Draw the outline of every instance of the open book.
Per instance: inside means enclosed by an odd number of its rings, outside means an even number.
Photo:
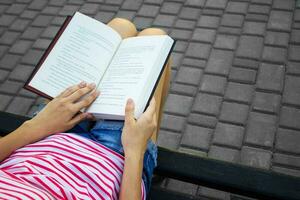
[[[25,84],[24,88],[50,99],[58,95],[69,86],[77,84],[81,81],[92,82],[96,83],[101,93],[91,106],[84,111],[93,113],[96,118],[123,120],[125,114],[124,109],[128,98],[132,98],[135,103],[135,117],[138,118],[143,112],[147,106],[153,94],[162,72],[174,45],[174,40],[166,35],[133,37],[122,40],[121,36],[114,30],[108,26],[98,21],[80,13],[76,12],[72,17],[68,17],[36,67],[34,71]]]

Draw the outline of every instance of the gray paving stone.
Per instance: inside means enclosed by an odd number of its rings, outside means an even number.
[[[34,10],[40,10],[46,6],[47,2],[47,0],[33,0],[29,6],[28,8]]]
[[[248,120],[245,138],[245,142],[248,144],[256,145],[271,148],[273,147],[273,143],[275,138],[276,124],[276,118],[274,115],[270,115],[261,113],[251,112]]]
[[[42,11],[41,13],[44,14],[55,15],[62,9],[60,7],[48,6],[49,7],[45,7]]]
[[[177,39],[187,40],[191,37],[192,33],[192,31],[190,30],[174,29],[173,29],[170,34],[171,37]]]
[[[224,123],[219,122],[216,127],[212,142],[214,144],[216,144],[230,146],[237,148],[241,148],[242,146],[243,139],[244,135],[244,127],[230,124]]]
[[[199,28],[196,28],[193,33],[192,38],[192,40],[203,42],[213,43],[212,42],[214,41],[216,32],[215,30]]]
[[[191,57],[203,59],[207,59],[209,55],[211,47],[211,45],[202,43],[198,43],[194,42],[195,43],[190,43],[187,50],[186,55]]]
[[[254,89],[253,85],[237,83],[233,82],[229,82],[225,92],[225,100],[232,100],[245,103],[250,103],[251,100],[253,95]]]
[[[160,146],[171,149],[176,150],[178,148],[181,138],[181,134],[170,132],[171,131],[160,130],[158,136],[157,144]]]
[[[190,195],[196,195],[196,193],[198,189],[198,185],[193,184],[180,181],[173,179],[169,179],[168,183],[167,184],[166,188],[172,191],[176,191],[176,192],[180,191],[180,193],[182,193]]]
[[[134,20],[135,21],[133,21],[137,28],[138,29],[140,30],[151,26],[153,21],[153,18],[139,17],[135,17]],[[113,18],[114,14],[112,12],[109,18],[109,20],[104,20],[107,21],[107,22]]]
[[[219,112],[222,100],[222,97],[217,96],[203,93],[199,93],[196,98],[194,104],[192,108],[192,110],[197,112],[207,114],[216,116]]]
[[[11,103],[10,103],[6,109],[6,112],[22,115],[25,115],[30,108],[34,102],[34,101],[35,100],[22,97],[15,97]]]
[[[261,149],[244,146],[242,149],[241,154],[241,164],[242,164],[259,168],[269,169],[271,164],[271,159],[272,153],[269,151],[268,151]]]
[[[9,31],[7,31],[1,36],[0,41],[0,43],[3,44],[7,45],[11,45],[16,41],[20,34],[21,33]]]
[[[293,0],[288,0],[284,1],[278,0],[274,0],[272,6],[273,8],[278,9],[289,10],[293,10],[295,6],[295,1]]]
[[[124,3],[123,3],[121,8],[123,9],[132,10],[138,10],[140,7],[143,1],[141,0],[126,0],[128,1],[124,1]]]
[[[238,150],[234,149],[226,148],[224,147],[214,146],[215,145],[211,146],[209,151],[208,153],[208,157],[211,158],[219,160],[226,161],[233,163],[237,163],[239,161],[240,153]]]
[[[252,0],[252,3],[258,4],[262,4],[271,5],[272,4],[272,0]]]
[[[49,26],[45,29],[44,30],[44,31],[41,36],[46,38],[50,38],[50,39],[54,38],[58,31],[59,31],[60,27],[56,26]]]
[[[266,35],[265,40],[264,39],[265,44],[271,45],[282,46],[287,47],[288,45],[289,39],[289,35],[288,33],[280,32],[267,31]]]
[[[187,57],[183,58],[183,60],[182,64],[183,64],[187,66],[197,67],[201,68],[205,68],[206,64],[206,61],[195,58],[188,58]]]
[[[219,33],[224,34],[235,35],[237,36],[241,34],[241,29],[239,28],[229,27],[221,26],[219,29]]]
[[[198,192],[201,197],[200,199],[211,199],[226,200],[230,200],[230,193],[229,193],[222,191],[206,187],[200,186],[199,188],[199,192]]]
[[[64,16],[73,15],[80,7],[81,6],[73,5],[64,5],[64,7],[60,10],[59,15]]]
[[[186,129],[184,133],[181,141],[181,145],[203,150],[208,150],[211,136],[212,132],[212,129],[205,128],[197,126],[191,125],[187,125]]]
[[[179,15],[180,18],[185,19],[198,19],[200,13],[200,9],[199,8],[183,7],[180,12]]]
[[[235,67],[233,67],[230,69],[229,80],[242,83],[254,84],[256,79],[256,71],[254,70],[241,68]]]
[[[25,9],[27,6],[28,5],[24,4],[14,3],[16,4],[12,4],[5,12],[5,13],[12,14],[20,15]]]
[[[159,6],[149,5],[142,5],[142,7],[140,8],[138,13],[137,14],[141,16],[150,17],[154,17],[158,14],[159,10]]]
[[[47,49],[52,41],[53,40],[45,39],[38,39],[33,45],[32,47],[35,48],[45,50]]]
[[[287,68],[287,73],[289,74],[300,75],[300,63],[298,62],[288,62],[286,66]],[[1,56],[1,52],[0,54]]]
[[[196,22],[194,21],[181,19],[177,19],[175,25],[176,28],[190,29],[194,29]]]
[[[300,45],[296,46],[298,45],[290,45],[289,48],[288,52],[289,56],[289,58],[288,56],[289,60],[298,61],[300,61],[300,55],[299,57],[300,53]]]
[[[233,64],[235,66],[240,67],[253,69],[257,69],[259,65],[259,62],[255,60],[242,58],[235,58]]]
[[[107,23],[111,20],[112,20],[115,14],[114,12],[102,11],[100,12],[99,12],[95,15],[95,19],[96,19],[101,22],[103,23]],[[136,20],[133,22],[137,23],[139,23],[135,25],[137,26],[135,27],[140,28],[140,23]],[[152,23],[152,18],[151,21]]]
[[[0,45],[0,57],[1,59],[3,55],[7,52],[8,48],[8,47],[4,45]]]
[[[175,16],[167,15],[166,15],[158,14],[153,23],[154,26],[163,26],[172,27],[175,21],[176,17]]]
[[[261,89],[279,92],[282,92],[284,79],[284,73],[285,71],[284,66],[280,65],[276,65],[264,63],[262,63],[259,68],[257,80],[257,87]]]
[[[4,111],[4,110],[8,105],[11,101],[12,97],[8,95],[4,95],[0,94],[0,110],[3,111]]]
[[[270,17],[268,25],[268,29],[276,30],[281,31],[290,31],[291,27],[292,19],[292,13],[290,12],[284,11],[272,10],[270,14]]]
[[[160,5],[162,4],[164,0],[147,0],[144,2],[148,3]]]
[[[298,131],[292,130],[287,129],[279,128],[277,132],[276,138],[276,142],[275,146],[277,150],[283,151],[285,152],[300,153],[300,148],[299,143],[300,135]]]
[[[6,70],[0,70],[0,83],[4,82],[8,76],[10,72]]]
[[[47,27],[50,23],[53,17],[54,16],[44,15],[38,15],[40,16],[36,17],[34,21],[33,21],[31,25],[33,26],[42,27]]]
[[[23,84],[19,82],[11,81],[8,80],[4,82],[5,83],[0,84],[0,91],[1,93],[13,95],[17,94],[20,89],[23,85]]]
[[[189,96],[193,97],[197,93],[198,89],[195,85],[188,85],[179,83],[175,83],[175,81],[171,86],[170,91],[171,89],[171,93],[173,93],[181,95]]]
[[[32,65],[36,65],[40,59],[43,53],[43,51],[37,50],[30,50],[22,57],[21,61],[22,63]]]
[[[175,69],[179,68],[183,57],[183,55],[184,54],[180,53],[173,52],[172,55],[172,68],[177,68]]]
[[[29,50],[33,43],[33,42],[25,40],[18,40],[18,41],[14,43],[14,44],[9,50],[10,53],[20,54],[24,54]]]
[[[201,15],[201,16],[198,21],[198,25],[199,27],[212,28],[217,28],[219,24],[220,18],[221,17],[211,16]]]
[[[7,26],[11,25],[11,24],[16,18],[16,16],[12,15],[3,14],[0,18],[0,26]]]
[[[85,4],[81,7],[79,11],[85,14],[89,14],[91,15],[96,14],[100,7],[100,5],[95,3],[87,3]]]
[[[274,153],[273,156],[273,163],[284,165],[298,167],[300,167],[300,157],[292,155],[290,155],[279,153]]]
[[[242,104],[227,102],[223,102],[221,109],[221,113],[219,119],[224,122],[227,122],[236,124],[241,125],[245,125],[247,118],[249,107],[249,106]]]
[[[193,99],[192,97],[182,96],[183,95],[169,94],[165,106],[165,111],[172,113],[181,115],[185,115],[186,117],[190,111],[190,107],[191,109]],[[177,106],[180,105],[182,106]]]
[[[276,166],[272,166],[272,171],[279,173],[280,173],[292,176],[299,177],[300,177],[300,170],[293,169],[281,167]]]
[[[217,48],[233,50],[235,49],[237,44],[238,38],[237,36],[232,35],[218,34],[216,37],[216,42],[215,40],[214,47]]]
[[[266,26],[266,24],[265,23],[257,22],[252,22],[246,21],[244,24],[243,29],[243,33],[251,35],[261,35],[263,36],[265,32]]]
[[[265,14],[268,14],[270,10],[270,6],[266,5],[250,4],[248,10],[249,13]]]
[[[18,19],[16,20],[15,20],[9,28],[10,30],[23,32],[27,27],[30,23],[32,21],[28,20]]]
[[[118,17],[127,19],[131,21],[132,21],[136,13],[137,12],[131,11],[129,11],[119,10],[117,14],[115,15]]]
[[[163,113],[161,124],[161,128],[171,130],[169,131],[177,132],[181,132],[183,130],[186,120],[186,118],[174,115],[164,114]]]
[[[29,76],[32,72],[34,68],[31,66],[22,65],[18,65],[11,73],[9,78],[12,80],[14,80],[26,82]]]
[[[181,9],[182,5],[181,3],[169,2],[163,2],[163,4],[160,11],[162,13],[171,14],[175,14],[179,13],[180,9]]]
[[[27,39],[36,40],[39,36],[44,30],[43,28],[34,27],[31,27],[27,28],[21,36],[22,39]]]
[[[177,40],[175,44],[174,51],[181,52],[185,52],[186,48],[187,50],[188,42],[179,40]]]
[[[284,91],[283,96],[283,102],[286,103],[294,105],[300,105],[300,77],[292,76],[286,76],[285,83]]]
[[[203,7],[205,4],[206,0],[187,0],[185,3],[186,6],[197,7]]]
[[[16,55],[12,54],[6,54],[1,60],[0,64],[0,68],[6,69],[8,70],[12,70],[17,64],[21,57],[21,56]]]
[[[252,21],[263,22],[268,22],[268,15],[262,14],[255,14],[249,13],[247,14],[245,19],[248,21]]]
[[[264,46],[264,48],[262,58],[265,61],[269,61],[279,63],[281,64],[285,63],[286,59],[287,52],[286,48],[273,47],[269,46]]]
[[[280,126],[288,127],[291,128],[300,129],[300,122],[299,124],[300,118],[300,110],[296,108],[283,106],[281,109],[280,121],[279,122]]]
[[[215,126],[217,122],[217,118],[213,116],[203,115],[205,114],[190,113],[189,118],[188,116],[188,121],[189,123],[205,127],[214,128],[215,128]]]
[[[33,19],[38,15],[38,11],[29,10],[25,10],[20,16],[21,18],[28,19]]]
[[[225,90],[226,82],[226,78],[219,76],[210,75],[206,74],[205,76],[204,74],[200,87],[200,91],[201,91],[223,95]]]
[[[185,83],[194,85],[198,85],[200,81],[202,74],[202,70],[200,69],[188,67],[181,67],[178,72],[176,77],[175,81],[181,83]]]
[[[233,14],[224,14],[221,21],[221,25],[225,26],[236,27],[241,27],[243,23],[244,16],[243,15]]]
[[[207,0],[205,6],[206,7],[211,8],[224,9],[226,7],[227,1],[228,0]]]
[[[235,2],[229,1],[226,8],[226,12],[235,13],[243,14],[247,12],[248,4],[247,2]]]
[[[210,73],[224,75],[228,75],[230,68],[232,64],[233,58],[233,52],[231,51],[215,49],[213,49],[210,55],[207,66],[205,70],[205,71]]]
[[[293,31],[292,29],[291,37],[291,41],[292,43],[296,43],[299,44],[300,42],[300,30],[294,29]]]
[[[263,38],[254,36],[241,36],[239,44],[236,55],[241,57],[248,58],[259,59],[262,51],[263,43]]]
[[[261,111],[269,113],[276,114],[279,112],[281,96],[277,94],[270,93],[256,92],[255,95],[253,103],[253,109],[259,111]]]

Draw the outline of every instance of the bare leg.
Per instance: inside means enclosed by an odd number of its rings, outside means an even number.
[[[115,18],[106,24],[115,30],[120,34],[123,39],[125,38],[132,37],[136,36],[137,32],[136,28],[134,24],[128,20],[123,18]]]
[[[163,73],[160,79],[157,87],[154,94],[154,97],[156,101],[156,106],[157,126],[157,130],[153,133],[152,138],[151,138],[154,143],[156,143],[161,120],[163,110],[163,106],[165,102],[167,94],[169,89],[170,81],[171,67],[170,62],[170,58],[167,63]],[[157,28],[147,28],[140,32],[137,36],[154,35],[166,35],[165,31],[162,30]]]

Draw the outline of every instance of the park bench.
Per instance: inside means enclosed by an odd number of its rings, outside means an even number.
[[[277,173],[271,171],[244,166],[187,154],[181,153],[163,148],[159,147],[158,161],[158,165],[155,171],[156,176],[161,177],[165,177],[179,180],[220,190],[255,198],[262,199],[282,199],[293,200],[300,199],[300,178]],[[160,184],[153,182],[150,194],[150,199],[159,200],[166,200],[201,199],[201,197],[196,197],[165,189],[158,186]],[[0,112],[0,136],[4,136],[14,130],[29,118],[4,112]]]

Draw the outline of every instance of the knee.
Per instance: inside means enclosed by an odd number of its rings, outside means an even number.
[[[147,28],[138,33],[138,36],[153,35],[167,35],[167,34],[164,30],[157,28]]]
[[[137,32],[137,30],[134,24],[130,21],[126,19],[122,18],[113,18],[107,25],[109,26],[118,32],[122,37],[123,38],[136,36]]]

